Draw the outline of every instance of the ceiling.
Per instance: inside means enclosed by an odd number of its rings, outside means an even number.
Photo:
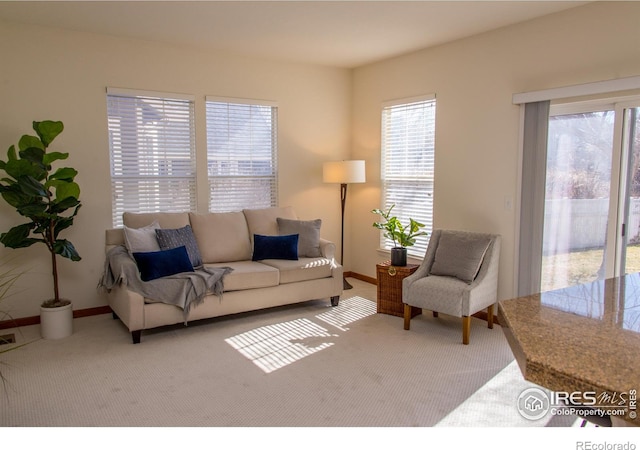
[[[351,68],[506,26],[588,3],[584,1],[376,1],[249,1],[245,0],[227,1],[15,1],[0,1],[0,20],[47,26],[191,46],[204,49],[273,60]]]

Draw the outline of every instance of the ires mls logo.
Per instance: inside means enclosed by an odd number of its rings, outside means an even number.
[[[567,416],[571,415],[580,416],[624,416],[628,414],[629,418],[636,419],[636,389],[625,392],[603,392],[599,394],[593,391],[579,392],[547,391],[537,387],[531,387],[522,391],[517,400],[517,409],[521,416],[529,420],[538,420],[544,417],[550,412],[554,415]]]

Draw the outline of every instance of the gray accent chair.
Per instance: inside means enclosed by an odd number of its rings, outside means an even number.
[[[462,318],[463,332],[463,344],[469,344],[471,316],[487,307],[488,328],[493,328],[493,312],[497,299],[499,262],[501,239],[500,235],[454,230],[434,230],[430,238],[426,254],[419,268],[411,275],[403,280],[402,295],[404,306],[404,330],[410,330],[412,306],[432,311],[435,318],[440,313]]]

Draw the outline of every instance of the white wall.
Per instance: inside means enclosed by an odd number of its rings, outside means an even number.
[[[351,270],[375,278],[375,264],[389,258],[377,252],[378,232],[371,225],[375,217],[368,211],[380,206],[380,109],[383,101],[433,93],[437,96],[434,216],[434,227],[451,228],[500,233],[503,237],[501,259],[499,299],[510,298],[514,293],[515,245],[517,223],[520,108],[512,104],[512,94],[569,85],[640,75],[640,46],[638,42],[638,25],[640,21],[640,2],[599,2],[440,46],[356,69],[353,77],[352,158],[367,160],[367,185],[353,185],[350,212],[352,231],[346,257],[351,262]],[[505,198],[515,206],[510,209],[505,208]]]
[[[293,205],[301,219],[323,218],[323,235],[340,243],[340,221],[339,192],[336,186],[322,184],[322,162],[344,159],[349,153],[351,75],[348,70],[314,66],[279,63],[204,52],[177,46],[0,22],[0,153],[5,160],[6,149],[17,142],[22,134],[31,133],[32,120],[62,120],[66,129],[54,143],[52,150],[69,151],[68,165],[77,169],[83,205],[74,225],[64,236],[73,242],[83,259],[76,263],[59,258],[62,296],[73,300],[75,310],[105,305],[106,301],[96,288],[104,264],[104,230],[111,227],[111,202],[105,90],[106,86],[192,94],[196,95],[196,132],[198,159],[204,161],[206,149],[204,122],[204,96],[211,95],[272,100],[279,103],[279,160],[280,172],[279,195],[281,205]],[[53,296],[48,252],[44,246],[36,245],[28,249],[12,250],[0,246],[0,258],[19,256],[27,273],[20,281],[19,292],[1,306],[15,318],[38,315],[41,301]],[[5,202],[0,202],[0,232],[22,222],[20,218]],[[206,181],[203,177],[199,183],[200,212],[207,209]]]

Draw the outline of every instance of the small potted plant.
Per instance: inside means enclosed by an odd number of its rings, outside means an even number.
[[[403,226],[401,222],[396,216],[392,216],[391,213],[396,204],[394,204],[386,211],[379,209],[375,209],[370,212],[381,216],[385,222],[373,222],[374,227],[383,231],[385,237],[393,241],[394,246],[391,250],[391,265],[396,266],[407,266],[407,248],[414,245],[417,237],[429,235],[424,231],[420,231],[425,225],[411,218],[408,226]]]
[[[74,168],[63,167],[53,171],[52,162],[66,159],[69,153],[47,152],[49,145],[63,130],[63,123],[58,121],[34,121],[32,126],[38,136],[24,135],[18,142],[18,152],[13,144],[7,151],[7,161],[0,160],[0,167],[7,175],[0,180],[0,193],[3,199],[28,221],[0,235],[0,242],[7,248],[25,248],[37,243],[45,244],[51,255],[54,297],[43,302],[41,306],[41,331],[44,338],[53,339],[65,337],[71,334],[73,314],[71,301],[60,298],[56,255],[78,262],[81,258],[71,242],[59,237],[60,233],[71,226],[81,205],[79,199],[80,189],[74,179],[78,172]]]

